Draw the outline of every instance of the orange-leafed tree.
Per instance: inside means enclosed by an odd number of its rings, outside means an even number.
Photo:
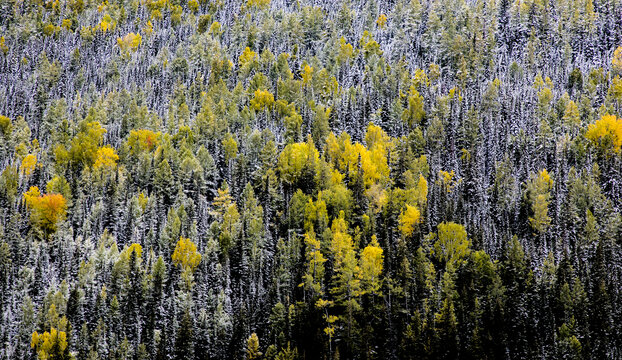
[[[43,232],[46,237],[55,232],[57,228],[57,224],[66,218],[67,202],[63,195],[51,193],[52,194],[41,194],[38,187],[32,187],[23,195],[27,207],[30,211],[30,217],[32,224],[36,226]]]

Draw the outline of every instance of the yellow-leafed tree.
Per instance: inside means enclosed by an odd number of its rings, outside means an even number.
[[[619,46],[614,52],[612,59],[612,66],[613,70],[619,74],[622,74],[622,46]]]
[[[272,0],[247,0],[245,7],[248,8],[264,9],[268,7],[271,1]]]
[[[8,139],[11,134],[13,130],[13,126],[12,122],[10,118],[2,115],[0,115],[0,132],[2,136],[6,139]]]
[[[212,201],[212,210],[210,210],[210,215],[214,216],[215,220],[212,224],[212,231],[218,238],[221,250],[225,255],[239,238],[241,229],[240,214],[238,210],[237,205],[230,194],[228,185],[225,181],[221,188],[217,190],[218,196]]]
[[[259,341],[258,337],[256,333],[252,333],[247,340],[246,355],[245,359],[248,360],[256,360],[261,358],[262,354],[259,350]]]
[[[103,32],[111,31],[115,29],[117,23],[114,20],[109,14],[105,14],[100,22],[95,28]]]
[[[301,73],[301,75],[303,82],[305,85],[311,81],[313,72],[313,68],[307,64],[302,68]]]
[[[420,221],[420,211],[416,207],[407,204],[405,210],[400,214],[399,219],[399,228],[402,233],[404,237],[408,237],[412,235]]]
[[[319,296],[323,295],[324,264],[327,260],[321,252],[321,244],[320,242],[311,228],[309,232],[305,233],[304,240],[306,247],[306,257],[307,271],[303,277],[305,289],[311,291]]]
[[[294,143],[286,146],[279,156],[278,163],[278,169],[284,181],[289,184],[294,184],[306,175],[314,175],[314,173],[318,167],[320,161],[319,154],[312,141],[308,141],[303,143]]]
[[[532,217],[528,218],[533,229],[538,233],[542,233],[546,231],[551,223],[551,219],[548,215],[548,208],[550,197],[550,191],[553,185],[553,181],[550,175],[546,169],[542,169],[536,176],[535,174],[527,185],[527,194],[532,210]]]
[[[360,254],[360,275],[362,291],[363,294],[369,293],[375,295],[380,295],[381,281],[381,276],[383,269],[383,262],[384,258],[383,254],[383,250],[378,244],[376,236],[373,234],[371,243],[363,249]]]
[[[334,273],[332,283],[331,293],[335,298],[335,304],[345,307],[346,313],[343,317],[347,327],[349,337],[353,321],[353,314],[360,309],[359,299],[361,294],[360,270],[353,242],[351,237],[347,231],[347,224],[344,218],[344,213],[340,212],[340,217],[334,220],[332,226],[332,240],[330,245],[330,249],[333,257],[333,269]]]
[[[257,111],[268,110],[272,109],[275,102],[273,94],[266,90],[257,89],[254,93],[254,97],[250,100],[250,104],[253,109]]]
[[[222,143],[224,151],[225,159],[225,161],[230,162],[228,161],[234,160],[237,155],[238,151],[238,145],[234,137],[229,133],[228,132],[224,138],[223,137]]]
[[[387,16],[384,14],[380,14],[376,21],[376,25],[377,24],[379,28],[384,29],[386,26],[387,20]]]
[[[434,244],[432,252],[439,260],[445,261],[448,264],[452,264],[458,261],[460,261],[470,253],[470,242],[467,238],[467,234],[464,226],[451,222],[444,222],[438,225],[437,234],[435,234],[436,241]]]
[[[593,124],[589,125],[585,136],[594,146],[602,151],[606,154],[615,153],[619,153],[622,145],[622,119],[618,118],[614,115],[605,115]]]
[[[150,152],[154,150],[160,143],[162,134],[158,131],[157,133],[147,129],[141,129],[137,130],[131,130],[129,137],[127,141],[127,145],[130,149],[131,153],[136,156],[143,152]]]
[[[179,241],[178,241],[173,254],[172,257],[173,262],[176,266],[180,265],[184,271],[193,271],[199,264],[201,260],[201,254],[197,250],[196,246],[189,238],[180,237]]]
[[[1,37],[0,38],[0,51],[2,51],[2,53],[6,55],[8,53],[9,49],[7,45],[6,46],[5,37],[3,36]]]
[[[93,168],[97,169],[102,168],[108,169],[112,169],[116,167],[116,163],[119,159],[118,155],[116,154],[114,149],[110,146],[105,146],[98,149],[96,155],[96,159]]]
[[[80,130],[76,136],[71,140],[71,146],[68,151],[64,145],[57,146],[55,150],[55,158],[58,163],[70,163],[75,166],[79,164],[86,166],[92,166],[96,160],[97,154],[99,147],[103,141],[103,137],[106,131],[99,122],[89,122],[80,124]]]
[[[407,109],[404,110],[402,114],[402,120],[411,128],[412,128],[420,124],[426,114],[424,107],[424,99],[415,88],[414,86],[411,86],[409,92],[408,99],[407,97],[408,104]]]
[[[123,53],[127,53],[136,51],[142,42],[142,38],[140,34],[128,33],[122,38],[117,38],[117,44]]]
[[[39,360],[73,359],[68,350],[67,334],[63,331],[59,331],[55,328],[51,328],[50,332],[45,332],[41,334],[35,331],[32,335],[31,344],[31,348],[35,349]]]
[[[370,124],[367,129],[365,140],[368,146],[366,147],[359,143],[352,143],[350,135],[344,132],[338,138],[334,133],[330,133],[327,139],[326,150],[327,159],[333,163],[338,170],[352,177],[355,176],[360,166],[363,172],[363,179],[366,190],[376,183],[385,184],[389,176],[389,171],[387,155],[394,146],[394,142],[382,129],[377,126]]]
[[[33,172],[37,163],[37,157],[32,154],[28,154],[22,161],[20,167],[20,171],[23,175],[28,176]]]
[[[238,61],[240,68],[240,76],[244,77],[248,76],[253,68],[257,67],[259,57],[257,53],[253,51],[248,47],[246,47],[240,56]]]
[[[346,42],[345,38],[341,36],[340,40],[340,44],[339,51],[337,58],[337,60],[340,65],[348,62],[353,58],[354,54],[354,49],[352,45],[352,44]]]

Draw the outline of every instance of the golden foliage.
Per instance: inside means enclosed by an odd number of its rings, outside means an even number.
[[[387,154],[394,146],[393,140],[380,128],[370,123],[368,127],[365,139],[368,145],[367,148],[359,143],[352,144],[349,134],[344,132],[338,138],[331,132],[327,138],[326,151],[327,157],[339,171],[346,173],[351,177],[355,176],[360,166],[363,172],[364,185],[368,190],[372,185],[378,183],[385,184],[389,175],[389,170],[387,158]]]
[[[335,297],[337,303],[346,307],[349,314],[361,307],[357,300],[361,293],[361,282],[359,274],[360,270],[353,242],[351,237],[348,233],[343,211],[342,210],[338,218],[334,219],[331,229],[333,237],[330,245],[330,249],[334,259],[333,264],[334,273],[333,280],[333,286],[330,291]]]
[[[67,3],[68,8],[78,14],[82,12],[83,11],[85,6],[84,1],[85,0],[68,0]]]
[[[402,115],[402,119],[408,126],[412,128],[419,125],[426,114],[424,107],[424,99],[415,88],[415,86],[411,86],[409,90],[408,101],[408,107],[403,111]]]
[[[112,31],[114,30],[116,26],[116,22],[109,14],[105,14],[100,22],[96,27],[96,30],[99,30],[103,32]]]
[[[192,11],[190,12],[195,13],[198,11],[199,5],[197,1],[198,0],[189,0],[188,3],[188,8]]]
[[[619,74],[622,74],[622,46],[619,46],[614,52],[612,59],[612,66],[613,70]]]
[[[551,222],[551,218],[548,215],[548,208],[550,196],[550,191],[553,185],[553,181],[550,175],[546,169],[542,169],[537,175],[532,177],[531,181],[527,185],[527,192],[532,209],[533,216],[528,218],[533,229],[540,233],[546,232]]]
[[[542,169],[539,173],[537,180],[538,185],[538,189],[542,189],[544,191],[548,191],[552,188],[553,182],[553,181],[550,175],[546,169]]]
[[[6,55],[8,53],[9,49],[7,45],[6,46],[5,37],[3,36],[1,37],[0,38],[0,51],[2,51],[2,53]]]
[[[427,87],[430,85],[430,81],[425,71],[425,70],[417,68],[415,71],[415,74],[412,80],[412,83],[416,90],[417,89],[423,87]]]
[[[392,138],[383,131],[380,127],[370,123],[367,128],[365,136],[365,142],[368,149],[373,149],[377,147],[381,147],[386,150],[388,148],[393,148]]]
[[[101,168],[112,169],[116,167],[116,163],[119,159],[118,155],[116,154],[114,149],[110,146],[101,147],[97,150],[95,163],[92,168],[97,169]]]
[[[565,108],[564,113],[563,119],[567,127],[571,128],[578,127],[581,123],[581,121],[579,109],[575,102],[571,100],[568,103]]]
[[[159,9],[153,9],[150,14],[150,18],[154,20],[160,20],[164,17]]]
[[[399,219],[399,228],[402,233],[406,238],[412,235],[417,225],[419,224],[421,215],[419,210],[414,206],[406,205],[406,209],[400,214]]]
[[[61,27],[68,31],[72,30],[71,29],[72,24],[72,20],[70,19],[63,19],[61,23]]]
[[[377,24],[379,28],[384,29],[386,26],[387,20],[387,16],[384,14],[380,14],[377,20],[376,19],[376,24]]]
[[[437,183],[442,186],[444,190],[448,193],[450,193],[459,182],[459,181],[455,179],[455,173],[453,170],[449,172],[443,170],[439,170],[439,179]]]
[[[239,63],[240,67],[243,67],[247,65],[257,61],[258,57],[258,54],[250,49],[249,47],[246,47],[242,53],[239,58]]]
[[[464,226],[451,222],[444,222],[438,225],[438,230],[436,236],[437,241],[434,244],[432,252],[438,259],[449,263],[453,263],[460,260],[469,254],[470,250],[470,242],[467,238],[467,234]]]
[[[132,243],[129,247],[125,248],[123,252],[123,256],[127,258],[128,260],[130,256],[133,251],[136,257],[137,258],[141,258],[143,250],[141,245],[137,243]]]
[[[1,115],[0,116],[0,130],[2,133],[2,135],[6,137],[11,134],[12,130],[12,124],[11,119],[5,116]]]
[[[419,208],[424,208],[427,202],[428,187],[428,183],[426,179],[420,174],[415,184],[413,179],[413,184],[406,192],[406,202],[415,205]],[[407,179],[407,185],[410,181],[410,179]]]
[[[154,150],[160,143],[161,139],[161,133],[159,132],[156,133],[150,130],[144,129],[137,130],[131,130],[127,143],[129,147],[132,154],[137,155],[145,151],[150,152]]]
[[[253,99],[251,99],[250,104],[253,109],[257,111],[261,111],[265,109],[269,110],[273,107],[274,103],[274,98],[273,94],[266,90],[257,89],[254,93]]]
[[[44,25],[42,30],[44,35],[49,36],[53,35],[57,30],[57,29],[53,24],[49,23],[45,25]]]
[[[360,256],[360,264],[359,266],[360,270],[359,277],[362,283],[362,292],[365,293],[378,294],[381,286],[381,276],[383,269],[383,262],[384,258],[383,254],[383,250],[378,244],[376,236],[373,234],[371,243],[362,250]]]
[[[278,163],[278,169],[284,181],[290,184],[294,184],[297,180],[301,178],[306,171],[312,171],[316,170],[320,162],[319,153],[312,142],[308,141],[303,143],[294,143],[286,146],[279,156]]]
[[[612,152],[619,153],[622,145],[622,119],[617,118],[615,115],[605,115],[593,124],[589,124],[585,137],[592,142],[594,146],[600,149],[606,153]]]
[[[225,155],[225,160],[228,161],[232,160],[237,156],[238,150],[238,146],[236,141],[232,135],[231,133],[227,133],[225,137],[223,138],[222,143]]]
[[[153,32],[153,25],[151,21],[149,20],[144,26],[142,30],[147,36],[150,36]]]
[[[305,289],[312,291],[320,296],[323,295],[322,286],[324,274],[324,264],[327,260],[321,252],[321,244],[312,229],[309,232],[305,233],[304,240],[306,247],[306,252],[307,270],[303,278]]]
[[[364,31],[364,32],[360,40],[360,46],[366,59],[374,55],[382,56],[383,52],[380,49],[380,45],[373,38],[369,31]]]
[[[39,360],[44,360],[62,358],[62,357],[66,350],[68,345],[66,332],[60,331],[54,328],[51,328],[50,332],[45,332],[41,334],[35,331],[32,335],[31,340],[31,348],[36,349]]]
[[[48,234],[55,231],[57,223],[65,219],[67,205],[66,200],[62,194],[41,194],[38,187],[31,187],[27,192],[23,194],[27,207],[31,212],[31,222],[39,226]]]
[[[268,7],[271,1],[272,0],[247,0],[246,4],[246,8],[251,8],[264,9]]]
[[[37,163],[37,157],[32,154],[28,154],[22,161],[20,167],[20,172],[24,175],[28,176],[31,175],[34,170]]]
[[[176,245],[172,258],[173,262],[175,266],[180,265],[184,271],[193,271],[199,264],[201,260],[201,254],[197,250],[196,246],[189,238],[180,237],[180,238]]]
[[[349,60],[353,58],[354,54],[354,50],[352,44],[346,42],[345,38],[341,36],[340,41],[340,45],[338,57],[337,59],[340,65],[349,62]]]
[[[307,64],[306,63],[301,71],[301,75],[303,83],[304,84],[306,84],[310,82],[312,78],[313,70],[313,68]]]
[[[169,7],[171,24],[174,26],[178,26],[181,22],[183,12],[183,8],[179,5],[170,5]]]
[[[344,214],[342,211],[339,217],[334,219],[331,228],[333,237],[330,246],[331,251],[334,257],[334,268],[340,268],[345,260],[348,252],[353,250],[353,243],[352,238],[347,231],[347,224],[344,218]]]
[[[259,351],[259,341],[258,337],[256,333],[252,333],[248,339],[247,340],[246,356],[245,359],[248,360],[256,360],[261,358],[262,354],[263,353]]]
[[[216,21],[211,24],[209,29],[208,30],[208,34],[214,36],[220,36],[223,32],[220,22]]]
[[[613,79],[612,80],[611,85],[608,91],[608,92],[613,98],[614,99],[619,102],[622,103],[622,79],[619,77],[621,76],[617,76]]]
[[[117,44],[123,53],[127,53],[136,51],[142,42],[142,38],[140,34],[128,33],[122,38],[117,38]]]
[[[74,164],[81,164],[87,166],[91,166],[95,162],[98,148],[103,140],[103,136],[106,130],[102,128],[99,122],[90,122],[81,124],[81,131],[72,139],[70,148],[68,151],[62,144],[57,146],[55,150],[55,157],[57,162],[62,164],[65,163],[70,162]]]

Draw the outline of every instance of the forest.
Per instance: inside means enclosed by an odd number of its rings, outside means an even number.
[[[355,359],[622,359],[622,0],[1,0],[0,13],[0,360],[201,360],[205,359],[320,360]]]

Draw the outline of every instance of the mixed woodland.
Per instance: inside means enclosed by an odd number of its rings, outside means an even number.
[[[622,359],[622,0],[0,0],[0,359],[6,360],[383,359]]]

